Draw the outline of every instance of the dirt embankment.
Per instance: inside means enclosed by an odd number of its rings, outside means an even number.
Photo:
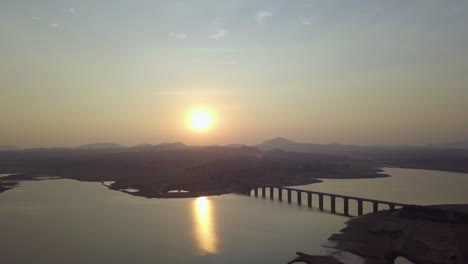
[[[442,205],[438,206],[407,206],[393,212],[384,211],[351,219],[341,233],[332,235],[329,240],[333,242],[333,248],[356,254],[364,259],[366,264],[393,264],[397,257],[403,257],[417,264],[455,264],[468,263],[468,205]],[[328,263],[326,262],[318,262],[310,258],[311,262],[305,263]]]

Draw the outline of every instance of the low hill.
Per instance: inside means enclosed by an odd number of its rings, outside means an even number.
[[[448,142],[433,144],[429,145],[430,147],[441,148],[453,148],[464,149],[468,149],[468,140],[463,140],[459,141]]]
[[[257,145],[258,149],[267,150],[279,149],[292,152],[313,153],[317,153],[333,155],[344,155],[349,156],[358,157],[370,150],[375,150],[382,149],[382,147],[372,146],[368,146],[348,145],[335,143],[331,144],[302,143],[295,142],[288,139],[281,137],[271,139]]]
[[[13,151],[20,150],[20,148],[15,146],[7,145],[2,145],[4,146],[0,146],[0,151]]]
[[[459,172],[468,172],[468,149],[460,147],[447,147],[447,145],[438,147],[432,146],[366,146],[356,145],[334,144],[299,143],[283,138],[279,137],[274,139],[268,140],[256,146],[260,149],[265,150],[281,149],[285,151],[305,153],[325,154],[329,155],[344,156],[351,158],[365,160],[371,160],[383,166],[391,166],[409,168],[439,170]]]
[[[163,143],[155,145],[149,144],[140,144],[129,148],[130,150],[135,151],[156,151],[171,150],[188,148],[188,146],[180,142],[175,142],[173,143]]]
[[[109,149],[121,149],[126,148],[125,146],[115,143],[93,143],[91,144],[83,145],[76,148],[76,149],[85,150],[92,150]]]

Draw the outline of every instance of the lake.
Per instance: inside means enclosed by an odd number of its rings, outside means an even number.
[[[348,218],[319,211],[314,208],[259,198],[233,194],[189,199],[147,199],[116,191],[109,190],[102,184],[61,179],[21,182],[19,187],[0,194],[0,216],[1,222],[0,255],[3,263],[285,263],[294,258],[296,250],[312,254],[322,254],[328,251],[322,246],[330,235],[339,231]],[[385,173],[393,176],[387,178],[348,180],[326,180],[322,183],[299,187],[305,189],[407,203],[428,204],[455,203],[468,203],[468,195],[464,189],[468,184],[468,174],[408,169],[385,168]]]
[[[468,204],[468,192],[465,190],[468,185],[468,174],[464,173],[414,169],[392,168],[384,168],[383,173],[392,176],[390,177],[369,179],[324,179],[322,183],[299,186],[293,187],[298,189],[311,190],[366,198],[410,204],[426,205],[449,204]],[[356,215],[357,208],[356,201],[350,201],[350,213]],[[372,205],[369,203],[364,203],[364,212],[372,212]],[[330,210],[329,197],[325,197],[324,210]],[[337,199],[337,211],[341,212],[343,202],[341,199]],[[312,205],[317,207],[317,199],[315,199]]]
[[[191,199],[150,199],[132,196],[121,192],[109,190],[100,183],[88,183],[65,179],[55,180],[33,181],[22,182],[18,187],[0,194],[0,216],[1,222],[0,255],[3,263],[268,263],[285,263],[295,257],[295,252],[299,250],[316,254],[325,253],[326,249],[321,246],[331,234],[338,231],[344,224],[347,218],[319,212],[316,210],[278,202],[239,195],[228,195]]]

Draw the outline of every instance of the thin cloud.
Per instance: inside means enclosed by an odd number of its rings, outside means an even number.
[[[68,12],[74,14],[76,13],[76,9],[75,8],[71,8],[71,7],[67,9]]]
[[[213,39],[218,40],[222,39],[228,36],[229,34],[229,32],[223,29],[218,29],[212,34],[208,36]]]
[[[219,16],[215,18],[213,22],[214,25],[220,27],[224,26],[225,24],[225,18],[223,16]]]
[[[36,16],[32,16],[31,19],[36,20],[41,20],[41,17]]]
[[[181,40],[187,39],[188,37],[188,35],[184,33],[171,32],[168,34],[170,38]]]
[[[307,26],[311,25],[314,21],[314,17],[300,17],[295,20],[291,21],[290,24],[298,26]]]
[[[57,28],[60,27],[60,24],[56,23],[49,23],[49,26],[53,28]]]
[[[262,10],[264,11],[260,11],[255,14],[255,19],[258,24],[265,24],[269,18],[273,16],[273,15],[270,11],[266,10]]]

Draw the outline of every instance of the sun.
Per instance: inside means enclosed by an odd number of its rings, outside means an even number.
[[[198,131],[205,131],[212,127],[214,120],[213,115],[208,112],[209,111],[203,110],[197,110],[193,112],[192,112],[190,116],[189,121],[191,128]]]

